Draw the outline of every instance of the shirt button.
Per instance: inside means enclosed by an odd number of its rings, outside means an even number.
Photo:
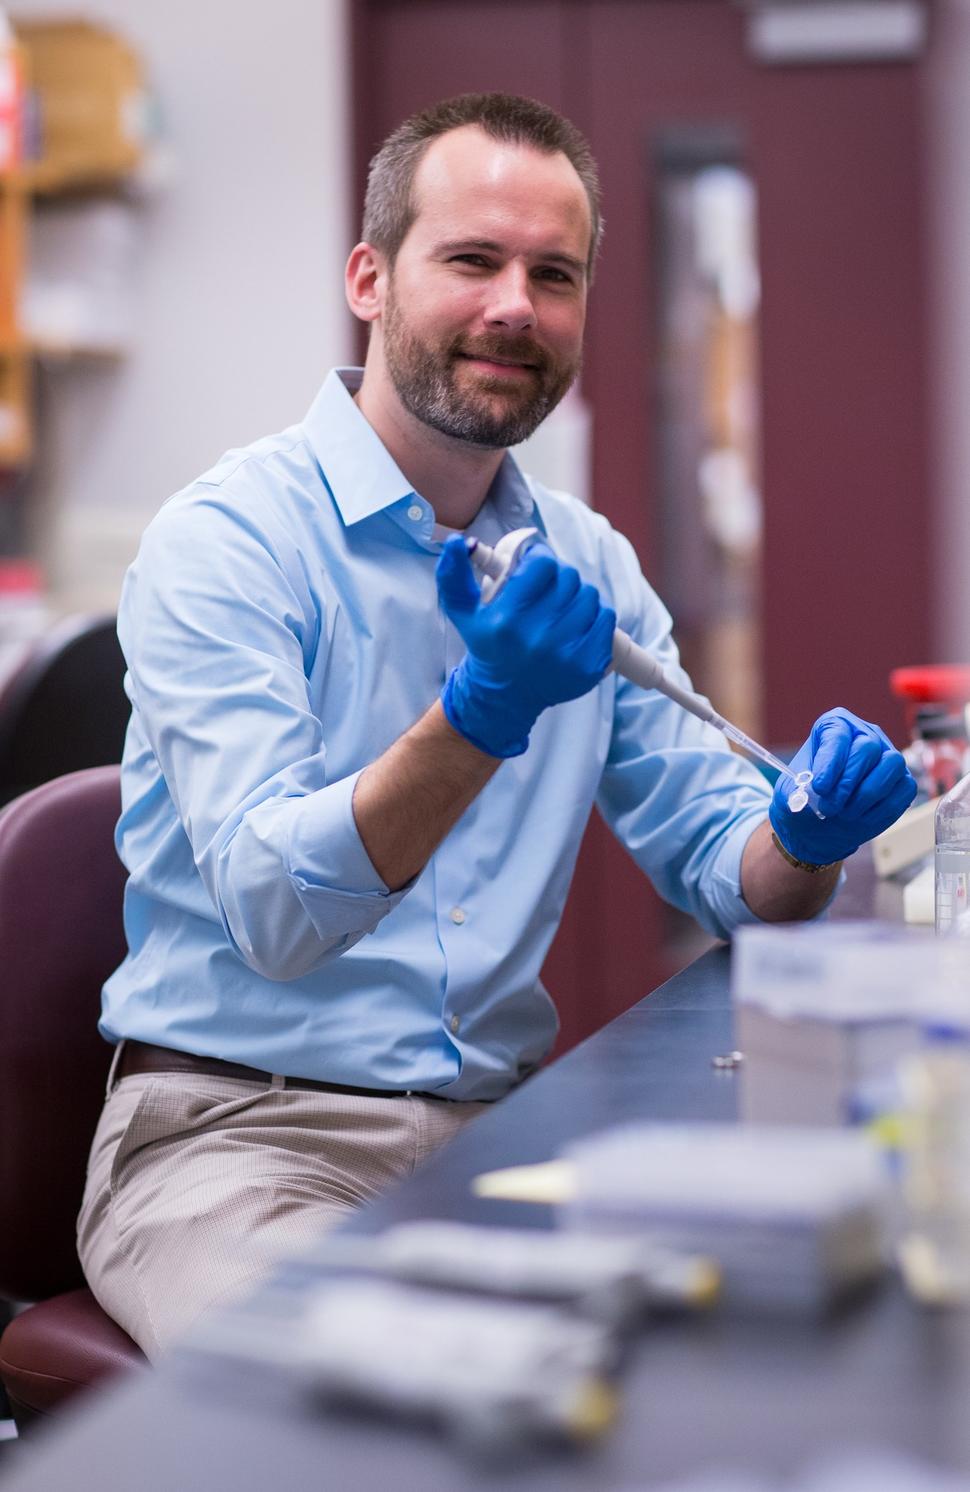
[[[422,507],[417,504],[412,504],[407,510],[407,516],[411,521],[416,522],[421,521],[424,515]]]
[[[455,925],[462,925],[466,919],[466,914],[463,908],[455,906],[450,913],[450,918]]]
[[[458,1015],[453,1015],[450,1021],[450,1029],[452,1034],[458,1034],[460,1027],[460,1020]]]

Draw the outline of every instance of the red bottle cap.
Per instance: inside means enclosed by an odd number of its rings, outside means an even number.
[[[896,668],[890,672],[889,681],[893,693],[902,698],[917,702],[945,702],[964,703],[970,700],[970,665],[954,665],[939,664]]]

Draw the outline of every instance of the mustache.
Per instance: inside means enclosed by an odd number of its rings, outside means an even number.
[[[544,372],[549,366],[549,355],[531,339],[519,337],[486,337],[471,343],[464,341],[456,342],[451,349],[452,355],[459,355],[526,364]]]

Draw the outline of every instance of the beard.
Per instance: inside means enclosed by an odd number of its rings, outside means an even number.
[[[386,302],[383,324],[383,353],[394,387],[405,409],[424,424],[449,437],[488,448],[503,448],[523,442],[558,404],[580,372],[581,356],[568,360],[556,359],[528,337],[491,334],[472,339],[465,334],[439,344],[425,343],[410,329],[393,293]],[[491,358],[528,364],[528,375],[512,384],[510,379],[482,374],[474,380],[461,377],[461,363],[469,357]]]

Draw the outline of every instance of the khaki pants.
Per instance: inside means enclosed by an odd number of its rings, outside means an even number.
[[[79,1255],[90,1287],[102,1306],[152,1359],[183,1333],[208,1306],[245,1291],[268,1272],[281,1256],[303,1249],[343,1215],[409,1175],[419,1163],[489,1105],[409,1097],[376,1098],[272,1087],[251,1081],[174,1073],[128,1076],[109,1092],[93,1143],[78,1230]]]

